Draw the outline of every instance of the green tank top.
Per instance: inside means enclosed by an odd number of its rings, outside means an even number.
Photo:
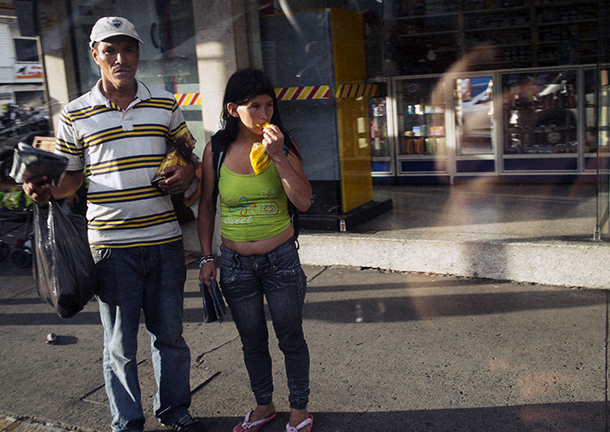
[[[279,234],[289,227],[290,223],[287,201],[287,197],[280,178],[272,162],[260,175],[251,174],[243,175],[232,172],[224,164],[221,166],[218,186],[219,190],[221,217],[221,233],[223,237],[233,241],[241,242],[265,240]]]

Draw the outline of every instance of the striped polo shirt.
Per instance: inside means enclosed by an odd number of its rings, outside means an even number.
[[[125,111],[109,100],[99,91],[100,81],[90,91],[66,105],[61,114],[57,134],[56,152],[69,158],[67,171],[85,171],[89,186],[87,197],[88,205],[87,213],[89,242],[92,247],[128,247],[160,244],[180,239],[182,235],[169,195],[163,195],[151,185],[151,181],[166,152],[167,143],[187,126],[178,105],[172,94],[166,91],[147,87],[139,81],[135,99]]]

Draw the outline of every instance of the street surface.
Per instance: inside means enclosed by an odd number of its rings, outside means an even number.
[[[304,312],[305,330],[311,353],[311,411],[315,418],[313,431],[433,432],[450,431],[545,432],[549,431],[606,432],[607,291],[570,288],[345,267],[304,266],[310,282]],[[102,332],[95,301],[72,319],[60,319],[51,306],[38,299],[30,269],[19,269],[6,260],[0,262],[0,417],[0,430],[34,430],[33,423],[48,432],[50,426],[83,431],[109,431],[110,417],[102,380]],[[229,314],[225,323],[202,323],[202,302],[197,285],[197,269],[192,263],[188,270],[185,306],[185,337],[191,348],[193,401],[191,411],[211,431],[229,431],[254,405],[241,356],[241,345]],[[147,431],[167,430],[152,417],[151,408],[155,387],[150,364],[150,340],[142,327],[138,357]],[[283,431],[289,415],[282,357],[272,336],[278,418],[264,427],[266,432]],[[57,333],[58,343],[52,346],[46,343],[48,333]]]

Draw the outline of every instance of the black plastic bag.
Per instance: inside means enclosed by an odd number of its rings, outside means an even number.
[[[34,209],[34,275],[39,296],[50,303],[56,310],[59,316],[63,318],[69,318],[80,312],[96,292],[96,281],[95,266],[88,243],[86,221],[82,216],[76,215],[67,216],[54,198],[47,205],[35,204]]]
[[[214,278],[211,278],[207,287],[200,281],[199,286],[203,299],[204,322],[209,323],[217,321],[222,324],[223,318],[226,313],[226,306],[217,283]]]

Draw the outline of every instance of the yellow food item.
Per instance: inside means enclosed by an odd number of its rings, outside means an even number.
[[[256,175],[263,171],[268,165],[270,161],[270,159],[265,151],[263,144],[259,142],[255,142],[252,147],[250,154],[250,158],[251,164]],[[258,127],[266,128],[266,127],[270,126],[270,122],[266,122],[262,124],[257,124]]]
[[[159,173],[168,167],[176,165],[182,166],[186,166],[188,164],[189,160],[182,157],[177,149],[168,153],[163,160],[160,165],[158,169]]]
[[[265,150],[263,144],[259,142],[255,142],[252,146],[250,154],[250,161],[255,174],[256,175],[265,170],[265,168],[270,164],[270,159]]]
[[[196,141],[188,129],[185,129],[179,133],[169,147],[171,150],[166,155],[159,166],[151,182],[154,186],[158,187],[160,181],[166,179],[166,176],[160,174],[168,167],[177,165],[180,166],[186,166],[190,161],[192,151]]]

